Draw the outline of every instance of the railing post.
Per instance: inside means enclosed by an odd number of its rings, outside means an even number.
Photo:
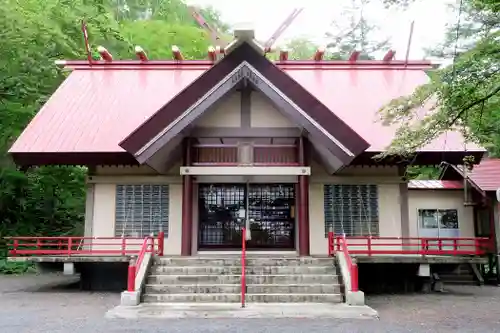
[[[164,254],[164,231],[160,231],[158,234],[158,254],[159,256],[163,256]]]
[[[126,239],[123,235],[122,237],[121,248],[121,252],[122,256],[125,256],[126,254]]]
[[[12,256],[16,256],[18,247],[19,247],[19,242],[16,238],[13,242],[13,250],[11,252]]]
[[[421,239],[421,249],[422,253],[421,253],[423,256],[426,252],[426,241],[425,239]]]
[[[331,231],[329,232],[328,233],[328,256],[332,256],[334,251],[334,247],[333,240],[334,235],[332,231]]]
[[[453,239],[453,253],[455,256],[458,250],[458,243],[457,239]]]
[[[367,240],[368,248],[368,255],[371,256],[372,254],[372,239],[370,235]]]
[[[134,292],[135,290],[135,286],[136,268],[136,264],[135,259],[131,259],[129,263],[128,272],[127,287],[127,291],[130,292]]]
[[[358,290],[358,266],[357,264],[353,264],[351,270],[351,291],[353,292],[357,292]]]
[[[72,248],[72,239],[70,236],[68,239],[68,256],[71,256]]]
[[[475,250],[474,248],[475,255],[481,254],[480,253],[480,246],[479,239],[476,237],[474,240],[474,244]]]

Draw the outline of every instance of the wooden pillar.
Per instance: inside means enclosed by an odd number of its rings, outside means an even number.
[[[181,248],[181,256],[190,256],[192,252],[193,209],[193,181],[192,176],[188,175],[183,176],[182,203],[182,225]],[[184,143],[184,166],[191,166],[191,142],[190,138],[187,138]]]
[[[309,219],[309,181],[308,176],[304,176],[300,175],[302,176],[298,176],[298,180],[299,184],[298,189],[299,189],[298,198],[299,207],[298,208],[298,222],[299,244],[299,256],[307,256],[310,254],[309,237],[310,232]],[[302,166],[306,166],[306,161],[305,146],[303,137],[301,136],[299,139],[299,162]]]

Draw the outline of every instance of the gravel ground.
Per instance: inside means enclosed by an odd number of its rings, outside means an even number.
[[[39,287],[49,281],[55,282],[55,277],[29,275],[20,277],[0,276],[0,332],[52,332],[90,333],[107,332],[179,332],[191,333],[214,332],[305,332],[309,333],[324,332],[473,332],[500,332],[500,288],[492,287],[449,287],[445,293],[425,295],[368,296],[368,304],[379,312],[380,320],[329,320],[307,319],[237,319],[195,320],[191,319],[179,320],[112,320],[104,318],[105,312],[119,303],[119,294],[107,293],[89,293],[66,287]]]

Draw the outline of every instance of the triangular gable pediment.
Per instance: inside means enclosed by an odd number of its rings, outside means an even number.
[[[262,93],[275,104],[284,115],[304,130],[313,141],[321,142],[322,146],[337,157],[345,165],[368,147],[368,143],[294,80],[247,44],[243,43],[169,102],[125,139],[121,142],[120,146],[135,156],[140,163],[144,163],[168,142],[180,135],[182,131],[195,121],[207,110],[224,96],[234,90],[236,86],[244,82]]]

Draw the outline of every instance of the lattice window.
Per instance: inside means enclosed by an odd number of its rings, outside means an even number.
[[[115,236],[144,237],[154,233],[155,235],[160,231],[164,231],[166,238],[168,235],[169,209],[169,196],[168,185],[117,185],[116,190]]]
[[[324,192],[325,233],[325,238],[330,230],[337,234],[344,234],[347,236],[379,236],[379,230],[378,189],[376,185],[352,185],[337,184],[333,185],[324,185]]]

